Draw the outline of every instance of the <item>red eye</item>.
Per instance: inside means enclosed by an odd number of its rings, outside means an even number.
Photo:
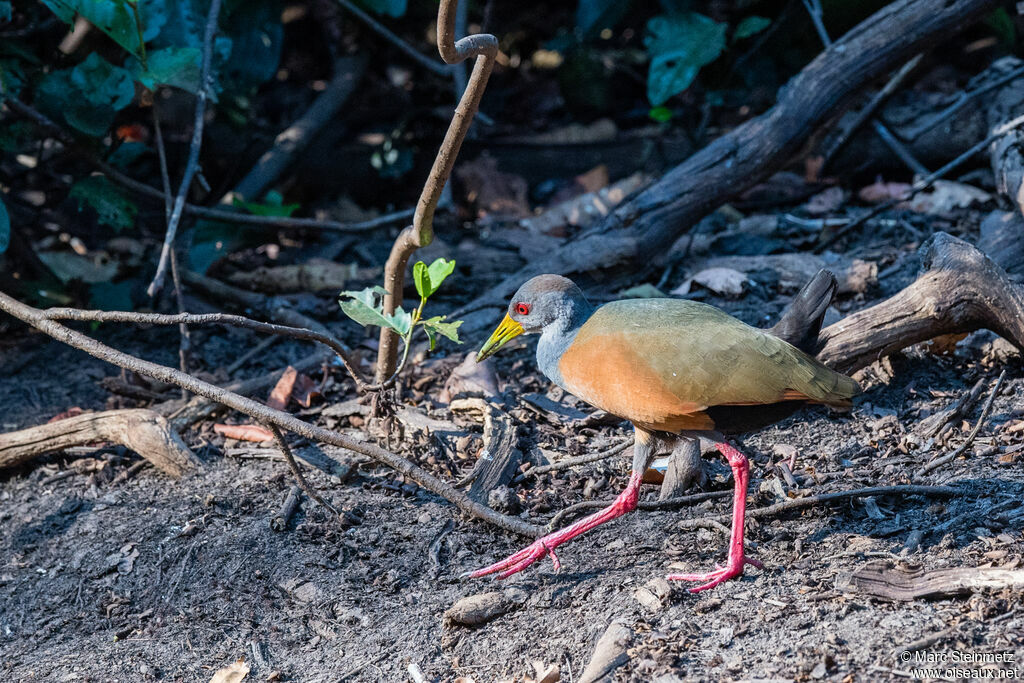
[[[530,305],[526,303],[517,303],[515,307],[516,313],[524,316],[529,314],[531,309]]]

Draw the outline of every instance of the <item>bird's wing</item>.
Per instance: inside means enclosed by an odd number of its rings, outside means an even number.
[[[613,302],[598,309],[582,328],[558,364],[568,387],[581,398],[604,409],[640,423],[663,423],[675,416],[696,415],[711,406],[769,404],[787,400],[806,400],[837,405],[845,404],[859,389],[854,381],[831,370],[784,341],[748,325],[711,306],[683,300],[658,299]]]

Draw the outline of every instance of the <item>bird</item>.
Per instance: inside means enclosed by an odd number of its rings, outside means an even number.
[[[829,368],[814,358],[823,316],[837,289],[834,276],[823,269],[802,288],[773,329],[754,328],[714,306],[690,300],[666,298],[616,300],[594,307],[573,280],[554,274],[541,274],[525,282],[511,299],[504,318],[476,355],[480,363],[521,334],[540,334],[535,356],[540,370],[552,382],[590,405],[633,423],[634,451],[628,484],[611,505],[564,528],[548,534],[500,562],[469,573],[472,578],[494,574],[504,579],[549,556],[557,572],[561,567],[556,547],[637,507],[642,478],[659,444],[680,438],[707,438],[730,465],[734,482],[732,526],[726,565],[705,573],[669,574],[666,579],[700,583],[691,592],[705,591],[742,574],[746,564],[763,568],[760,562],[745,555],[743,537],[749,466],[746,455],[726,439],[777,422],[808,403],[848,409],[861,388],[853,379]]]

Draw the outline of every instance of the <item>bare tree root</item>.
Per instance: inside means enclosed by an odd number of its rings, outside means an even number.
[[[886,6],[856,26],[816,58],[781,90],[775,107],[725,134],[664,175],[661,179],[618,206],[605,220],[545,258],[535,260],[481,296],[473,305],[485,302],[503,305],[506,298],[528,278],[544,272],[570,274],[619,266],[628,270],[643,269],[652,256],[665,251],[677,237],[710,212],[784,166],[822,126],[844,110],[872,82],[895,69],[926,48],[956,33],[999,4],[994,0],[900,0]]]
[[[448,64],[458,64],[471,57],[476,58],[470,79],[454,113],[452,121],[442,143],[417,204],[412,225],[404,229],[395,241],[385,265],[384,281],[385,295],[383,305],[386,313],[393,314],[403,297],[406,270],[412,254],[419,248],[430,244],[433,239],[433,217],[444,187],[449,178],[457,156],[478,108],[498,52],[498,40],[491,34],[475,34],[455,41],[455,28],[458,0],[441,0],[438,13],[438,46],[442,59]],[[375,381],[382,383],[395,374],[397,361],[399,336],[391,329],[381,328]]]
[[[838,370],[848,373],[858,370],[889,354],[940,335],[987,329],[999,334],[1019,348],[1024,350],[1024,287],[1010,279],[1006,272],[975,247],[941,231],[924,243],[920,250],[923,271],[916,281],[894,296],[876,305],[857,312],[824,329],[819,337],[824,346],[817,355],[818,359]]]
[[[307,423],[291,415],[208,383],[174,369],[134,357],[107,346],[87,336],[46,318],[45,312],[23,304],[0,292],[0,309],[47,334],[56,340],[83,351],[95,357],[139,374],[184,388],[195,394],[217,401],[262,423],[274,425],[281,429],[293,432],[314,441],[330,444],[368,456],[414,481],[424,488],[440,496],[468,514],[507,530],[524,536],[537,537],[543,535],[543,529],[515,517],[504,515],[471,500],[463,493],[406,459],[372,444],[359,441],[330,430]]]
[[[134,409],[85,414],[0,435],[0,469],[17,466],[44,454],[72,447],[108,442],[125,446],[147,460],[164,473],[176,478],[202,464],[172,428],[165,418],[150,410]]]

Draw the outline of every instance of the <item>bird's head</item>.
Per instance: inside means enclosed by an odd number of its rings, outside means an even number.
[[[477,354],[476,361],[480,362],[495,353],[512,339],[524,333],[539,333],[551,325],[565,326],[570,324],[581,315],[589,312],[591,308],[579,287],[567,278],[557,275],[545,274],[534,277],[522,285],[512,298],[505,317]]]

